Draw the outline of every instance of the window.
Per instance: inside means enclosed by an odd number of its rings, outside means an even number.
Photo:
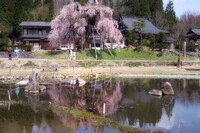
[[[27,29],[23,29],[23,34],[27,34]]]
[[[43,29],[42,32],[43,35],[48,35],[50,31],[49,29]]]
[[[27,29],[27,33],[30,34],[39,34],[39,33],[38,29]]]
[[[68,48],[68,45],[66,43],[62,43],[61,48]]]
[[[96,43],[96,47],[100,47],[100,43]],[[95,47],[94,43],[93,45],[92,43],[92,47]]]

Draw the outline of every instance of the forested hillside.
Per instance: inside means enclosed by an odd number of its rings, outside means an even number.
[[[0,29],[1,33],[0,34],[8,35],[18,37],[20,32],[19,23],[23,21],[51,21],[52,19],[63,6],[64,5],[73,1],[74,0],[0,0]],[[163,9],[163,1],[161,0],[99,0],[99,2],[103,4],[111,7],[114,11],[114,15],[116,19],[121,15],[142,16],[148,17],[156,26],[162,29],[168,30],[173,32],[173,25],[175,25],[177,21],[176,18],[175,13],[173,9],[173,4],[172,0],[170,0],[168,5],[166,9]],[[88,1],[90,2],[94,0],[75,0],[77,1],[81,4],[83,5],[87,3]]]
[[[54,14],[54,5],[53,0],[0,0],[0,31],[5,34],[12,33],[12,35],[17,37],[19,34],[20,29],[19,28],[19,23],[23,21],[50,21],[52,18]]]

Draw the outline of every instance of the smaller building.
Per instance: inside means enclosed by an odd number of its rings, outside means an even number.
[[[185,49],[189,47],[187,46],[186,45],[190,44],[188,45],[195,47],[192,49],[196,48],[194,49],[198,50],[198,55],[200,58],[200,28],[190,28],[188,32],[186,33],[185,38],[188,38],[188,43],[189,44],[185,43]],[[186,53],[186,50],[185,51]]]
[[[23,44],[28,45],[33,45],[34,50],[38,50],[42,49],[46,50],[50,50],[51,48],[49,44],[49,42],[47,38],[48,35],[51,29],[50,22],[34,21],[23,21],[25,22],[21,22],[19,25],[22,29],[22,33],[20,37],[21,40]]]
[[[189,39],[190,42],[192,40],[196,42],[200,40],[200,28],[190,28],[188,32],[186,33],[185,37]]]

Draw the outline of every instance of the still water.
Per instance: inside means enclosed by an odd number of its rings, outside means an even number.
[[[99,115],[103,115],[103,104],[105,103],[106,110],[105,111],[105,116],[124,125],[133,125],[141,128],[153,130],[160,130],[171,133],[200,133],[200,80],[174,79],[129,79],[122,78],[118,79],[107,79],[90,81],[83,85],[74,84],[70,81],[44,83],[48,89],[39,95],[30,95],[24,93],[23,88],[19,88],[12,84],[4,84],[0,83],[0,101],[8,100],[8,96],[7,89],[10,89],[11,93],[11,99],[20,103],[16,104],[0,103],[0,133],[95,133],[118,133],[121,132],[105,125],[103,126],[98,125],[86,118],[85,119],[55,110],[49,107],[51,104],[55,104],[70,107],[91,111]],[[165,80],[171,83],[175,92],[175,96],[170,96],[154,97],[149,95],[148,91],[152,89],[160,89]]]

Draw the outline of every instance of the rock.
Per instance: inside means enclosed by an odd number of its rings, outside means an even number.
[[[25,86],[25,91],[30,93],[35,94],[39,93],[39,87],[40,89],[39,84],[39,79],[38,75],[34,70],[31,75],[30,74],[29,78],[26,88]]]
[[[46,86],[41,86],[39,87],[40,91],[42,91],[46,90]]]
[[[23,80],[21,81],[15,84],[18,85],[27,85],[28,84],[28,80]]]
[[[169,82],[165,82],[163,85],[163,89],[162,90],[163,94],[168,95],[174,95],[174,91],[172,86]]]
[[[166,105],[168,105],[173,104],[174,98],[174,96],[172,95],[164,95],[162,98],[163,103]]]
[[[86,81],[82,79],[78,79],[79,88],[80,87],[81,87],[86,84]]]
[[[39,94],[39,90],[29,90],[29,93],[32,94]]]
[[[149,94],[153,95],[160,96],[162,95],[162,91],[161,90],[153,89],[149,91]]]

